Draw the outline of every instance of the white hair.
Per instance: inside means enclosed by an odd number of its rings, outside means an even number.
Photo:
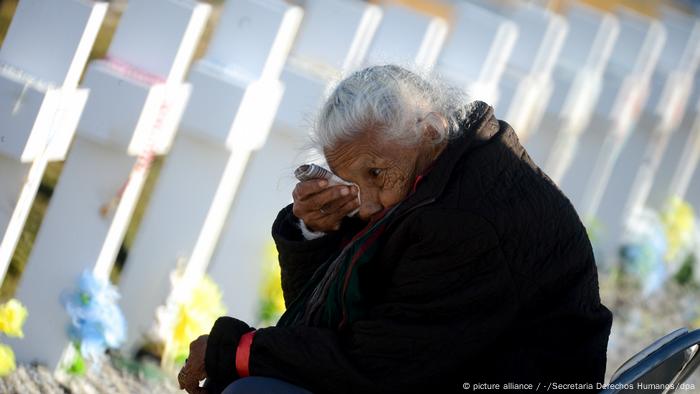
[[[416,73],[395,65],[382,65],[369,67],[355,72],[339,82],[322,107],[315,123],[314,132],[311,137],[313,145],[322,151],[327,148],[335,147],[338,143],[352,141],[370,130],[386,141],[396,142],[406,145],[418,144],[426,121],[440,134],[435,143],[447,140],[458,132],[458,125],[466,116],[466,97],[464,93],[443,83],[436,77],[422,77]]]

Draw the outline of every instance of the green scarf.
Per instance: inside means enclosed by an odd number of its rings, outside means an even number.
[[[398,204],[386,210],[381,217],[371,222],[352,239],[343,249],[337,257],[329,259],[317,269],[299,296],[290,305],[280,319],[276,326],[284,327],[304,325],[339,329],[361,317],[366,312],[359,286],[358,269],[369,262],[376,253],[380,246],[378,241],[392,218],[392,213],[402,204]]]

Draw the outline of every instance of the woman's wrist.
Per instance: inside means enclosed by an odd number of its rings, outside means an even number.
[[[218,381],[234,381],[238,376],[236,366],[236,355],[240,340],[243,335],[255,330],[245,323],[232,317],[226,317],[225,316],[217,319],[208,337],[205,358],[205,368],[208,376]]]
[[[308,228],[305,223],[302,219],[299,219],[299,227],[302,233],[303,237],[307,240],[312,240],[317,239],[322,237],[327,234],[326,233],[321,231],[315,231]]]
[[[252,345],[253,339],[256,333],[256,329],[243,334],[240,339],[236,351],[235,364],[237,375],[241,378],[250,376],[249,366],[250,352]]]

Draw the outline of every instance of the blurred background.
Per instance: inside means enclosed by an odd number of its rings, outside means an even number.
[[[273,325],[284,309],[270,227],[278,211],[291,201],[295,166],[320,158],[306,147],[309,127],[325,93],[342,75],[369,64],[398,63],[463,89],[474,99],[486,101],[513,126],[530,155],[572,201],[588,230],[598,263],[601,296],[615,316],[608,352],[608,379],[624,361],[657,338],[680,327],[700,329],[700,228],[696,214],[700,206],[700,30],[700,1],[494,0],[293,1],[271,0],[114,0],[107,3],[73,0],[1,0],[0,17],[0,302],[18,299],[24,312],[2,316],[21,320],[25,337],[0,339],[12,349],[12,368],[0,369],[0,389],[23,385],[45,393],[65,386],[76,392],[176,391],[171,375],[182,362],[189,341],[208,331],[216,316],[227,313],[259,326]],[[103,327],[95,340],[76,322],[82,308]],[[71,304],[71,293],[81,300],[107,300],[93,309],[89,301]],[[107,322],[103,312],[122,317]],[[697,372],[690,380],[700,390]]]

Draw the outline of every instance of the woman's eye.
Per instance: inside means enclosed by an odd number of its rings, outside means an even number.
[[[374,177],[378,177],[381,173],[382,170],[377,168],[373,168],[369,170],[371,176],[372,175]]]

